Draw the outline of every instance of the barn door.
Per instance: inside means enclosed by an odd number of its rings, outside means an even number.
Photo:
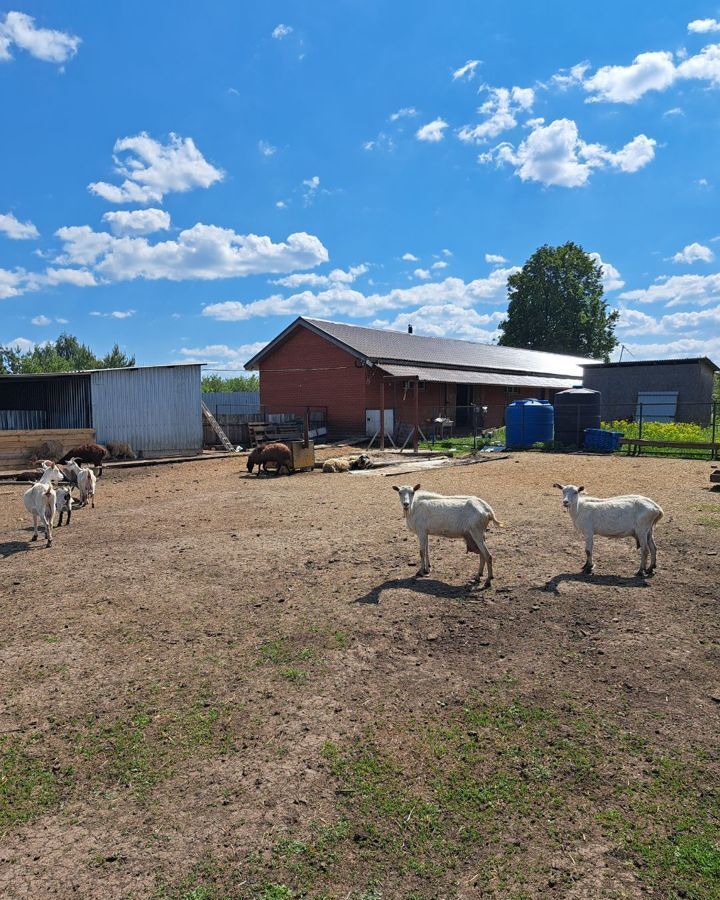
[[[366,436],[371,437],[379,431],[380,425],[380,409],[366,409]],[[394,409],[385,409],[385,433],[392,435],[394,430]]]

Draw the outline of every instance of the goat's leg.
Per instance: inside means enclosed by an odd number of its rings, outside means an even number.
[[[33,522],[33,529],[34,527],[33,535],[30,542],[34,542],[38,540],[38,516],[36,512],[32,512]]]
[[[649,576],[653,575],[656,568],[656,560],[657,550],[652,529],[652,527],[648,535],[648,543],[650,551],[650,567],[646,569],[646,574]]]
[[[593,532],[585,535],[585,541],[586,545],[585,549],[586,555],[586,561],[582,571],[585,574],[590,574],[593,570],[594,566],[593,555]]]
[[[52,546],[52,515],[48,518],[46,515],[45,520],[45,530],[48,548]]]
[[[473,539],[477,545],[480,553],[480,564],[479,568],[478,581],[480,580],[483,574],[485,563],[487,563],[488,571],[484,586],[489,588],[494,577],[493,570],[492,555],[488,549],[484,539],[484,533],[479,529],[471,529],[471,534]]]
[[[91,499],[91,508],[93,509],[95,508],[94,499],[94,494],[92,494]]]
[[[640,568],[636,574],[641,577],[645,575],[648,567],[648,560],[649,552],[648,537],[646,533],[639,536],[640,552]]]
[[[418,532],[418,538],[420,558],[420,567],[417,574],[422,576],[429,573],[430,569],[429,564],[428,541],[428,534],[423,532]]]

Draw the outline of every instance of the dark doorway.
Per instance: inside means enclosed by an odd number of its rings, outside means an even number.
[[[456,389],[456,424],[459,426],[466,426],[471,423],[472,419],[470,407],[472,400],[472,385],[462,384],[457,384]]]

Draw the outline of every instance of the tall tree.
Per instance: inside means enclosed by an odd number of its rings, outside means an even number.
[[[238,376],[225,378],[217,374],[203,376],[201,384],[203,392],[257,392],[259,389],[259,378],[257,374],[250,374],[246,376]]]
[[[120,350],[119,344],[115,344],[110,352],[103,357],[97,357],[88,346],[79,342],[77,338],[64,332],[55,341],[36,346],[27,352],[22,352],[9,347],[0,347],[0,373],[27,374],[54,372],[80,371],[89,369],[126,367],[135,365],[135,358],[128,356]]]
[[[500,323],[500,345],[553,352],[607,360],[617,344],[614,332],[619,315],[618,311],[609,311],[603,296],[601,267],[577,244],[569,242],[557,247],[543,245],[527,260],[521,271],[510,276],[508,280],[509,305],[506,319]]]

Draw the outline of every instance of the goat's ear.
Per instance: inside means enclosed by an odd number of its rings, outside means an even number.
[[[420,484],[416,484],[413,489],[415,491],[419,491],[421,487],[421,485]]]
[[[583,485],[578,488],[578,493],[583,492],[585,490]]]
[[[556,482],[557,483],[553,483],[553,487],[563,490],[563,486],[560,484]]]
[[[399,492],[399,490],[400,490],[398,486],[393,485],[393,490]]]

